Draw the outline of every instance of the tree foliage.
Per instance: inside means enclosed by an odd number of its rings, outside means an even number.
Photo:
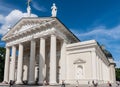
[[[5,48],[1,47],[0,47],[0,82],[3,81],[4,72],[4,68],[5,56]]]
[[[119,81],[120,81],[120,68],[116,68],[115,71],[116,69],[116,80]]]

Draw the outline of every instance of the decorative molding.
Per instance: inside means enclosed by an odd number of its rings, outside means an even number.
[[[15,32],[12,33],[15,34],[28,30],[26,29],[29,29],[35,27],[38,25],[41,25],[39,24],[25,24],[27,25],[23,25],[20,29],[15,31]]]
[[[75,60],[73,64],[80,64],[85,63],[87,62],[79,58],[76,60]]]

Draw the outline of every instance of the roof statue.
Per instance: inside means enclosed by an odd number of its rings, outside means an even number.
[[[27,12],[29,18],[31,15],[31,9],[30,4],[31,0],[28,0],[27,5]]]
[[[51,11],[52,17],[56,17],[57,13],[57,8],[54,2],[52,8],[51,6],[52,12]]]

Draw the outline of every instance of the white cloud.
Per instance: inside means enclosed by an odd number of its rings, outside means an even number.
[[[19,10],[15,10],[11,11],[8,15],[4,17],[5,16],[0,15],[0,21],[3,21],[4,21],[2,26],[0,28],[0,34],[2,34],[2,35],[6,33],[8,31],[8,27],[11,26],[12,26],[19,20],[23,17],[27,17],[28,16],[27,13],[24,13]],[[31,14],[31,17],[37,17],[37,15],[33,14]],[[2,22],[0,22],[0,23],[1,23]]]
[[[76,33],[77,36],[81,37],[85,36],[83,37],[88,36],[96,36],[96,35],[100,37],[102,37],[100,36],[104,37],[102,36],[111,38],[116,39],[120,39],[120,25],[117,26],[111,29],[107,29],[107,28],[103,26],[97,27],[93,29],[92,30],[92,31],[86,33],[82,33],[80,34]]]
[[[41,6],[38,6],[40,5],[35,2],[32,3],[33,8],[34,8],[39,11],[44,12],[47,10],[45,7]]]

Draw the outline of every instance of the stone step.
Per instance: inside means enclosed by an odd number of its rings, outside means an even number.
[[[15,85],[11,86],[12,87],[64,87],[60,85],[56,85],[50,86],[51,85],[44,86],[32,85]],[[96,87],[110,87],[106,85],[108,84],[102,84],[104,85],[99,85]],[[0,83],[0,87],[10,87],[9,85],[1,84]],[[65,87],[76,87],[76,85],[65,85]],[[80,85],[77,87],[89,87],[88,85]],[[112,87],[120,87],[120,86],[116,86],[116,84],[112,84]],[[93,87],[95,86],[91,85],[90,87]]]

